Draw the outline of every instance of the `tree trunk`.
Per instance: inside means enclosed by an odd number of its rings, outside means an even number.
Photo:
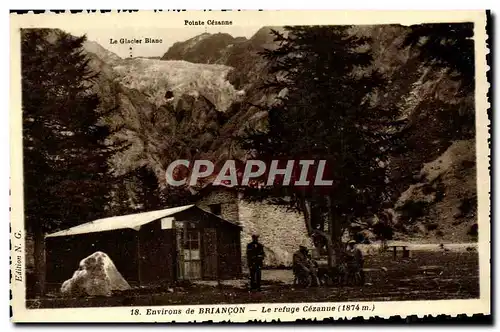
[[[313,235],[318,235],[326,239],[326,243],[328,258],[328,266],[330,267],[334,267],[336,263],[336,258],[335,247],[334,243],[332,239],[331,233],[324,232],[319,230],[313,230]]]
[[[37,225],[34,230],[34,253],[35,283],[34,288],[35,296],[43,296],[45,293],[46,266],[45,261],[45,241],[43,229],[40,225]]]
[[[314,231],[312,226],[311,215],[311,209],[310,202],[306,199],[301,197],[300,201],[301,209],[302,209],[305,222],[306,229],[308,233],[309,236],[312,236]]]
[[[342,241],[342,223],[339,219],[334,217],[334,212],[332,207],[331,196],[326,196],[327,207],[328,211],[328,219],[330,234],[330,239],[332,246],[331,251],[332,251],[331,255],[333,256],[333,260],[330,264],[333,266],[339,263],[341,259],[343,250]]]
[[[313,229],[312,225],[311,216],[312,215],[311,210],[310,202],[305,198],[301,198],[300,201],[301,208],[303,212],[306,228],[309,236],[317,235],[322,237],[326,240],[326,244],[328,257],[328,266],[331,267],[335,266],[335,255],[334,244],[332,241],[332,237],[330,233],[327,233],[317,229]]]
[[[329,241],[328,242],[327,248],[328,252],[328,267],[332,268],[332,267],[336,266],[337,260],[337,254],[336,254],[334,246],[331,240]]]

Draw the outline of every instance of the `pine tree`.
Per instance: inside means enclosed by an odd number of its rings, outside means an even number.
[[[312,27],[286,27],[286,35],[273,31],[280,46],[274,50],[267,50],[263,55],[271,64],[271,72],[275,77],[266,84],[266,88],[285,96],[269,112],[268,132],[263,133],[252,133],[245,142],[244,147],[256,151],[256,157],[263,159],[300,159],[327,160],[329,179],[333,180],[333,187],[319,188],[277,187],[267,188],[269,195],[292,196],[292,205],[303,212],[310,235],[319,235],[327,240],[330,264],[333,264],[333,251],[340,255],[342,234],[353,219],[365,217],[377,212],[388,196],[386,167],[392,143],[389,129],[395,123],[397,112],[393,110],[376,109],[370,105],[370,95],[384,82],[378,73],[368,69],[372,60],[368,45],[368,39],[357,37],[349,33],[349,26],[316,26]]]
[[[100,120],[102,115],[98,112],[99,98],[91,89],[95,75],[90,71],[88,60],[82,49],[85,37],[74,37],[61,31],[44,29],[28,29],[22,31],[21,47],[22,67],[22,97],[25,209],[25,223],[28,231],[35,234],[35,267],[37,275],[37,293],[43,292],[44,280],[44,233],[51,232],[61,226],[68,227],[102,217],[106,206],[110,179],[108,173],[107,160],[112,151],[105,143],[110,131]]]

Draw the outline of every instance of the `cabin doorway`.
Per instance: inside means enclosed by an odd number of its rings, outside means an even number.
[[[178,260],[177,258],[178,266],[177,265],[178,273],[178,279],[185,280],[194,280],[202,278],[201,265],[201,255],[200,251],[201,245],[201,241],[200,230],[196,228],[194,224],[188,222],[184,222],[179,225],[181,227],[176,227],[177,246]]]

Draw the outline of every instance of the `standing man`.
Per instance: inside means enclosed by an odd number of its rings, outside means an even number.
[[[263,265],[263,261],[265,256],[264,248],[262,244],[258,242],[259,235],[254,234],[252,237],[252,241],[247,246],[247,261],[250,272],[250,289],[261,291],[261,269]]]

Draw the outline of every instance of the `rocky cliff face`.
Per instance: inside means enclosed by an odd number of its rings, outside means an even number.
[[[395,209],[399,216],[398,220],[401,227],[408,236],[432,239],[438,242],[463,242],[475,240],[477,235],[472,230],[477,221],[476,158],[475,140],[470,140],[456,141],[441,155],[436,159],[424,165],[419,174],[417,183],[410,185],[408,189],[402,193],[395,205]]]
[[[161,58],[161,60],[183,60],[195,63],[218,64],[225,64],[228,55],[233,47],[246,41],[246,38],[242,37],[235,38],[229,34],[223,33],[212,34],[204,33],[185,41],[175,43]]]
[[[211,151],[211,146],[220,136],[219,130],[227,120],[226,114],[233,103],[242,98],[242,93],[238,91],[227,81],[226,77],[231,68],[223,65],[213,65],[197,64],[184,61],[165,61],[150,59],[121,59],[97,46],[93,43],[88,43],[86,49],[91,59],[90,64],[95,71],[100,73],[95,88],[101,97],[101,107],[103,111],[115,109],[106,119],[114,128],[121,129],[110,139],[114,141],[123,140],[131,144],[129,148],[117,154],[112,163],[117,174],[123,174],[136,168],[147,165],[156,172],[160,181],[170,157],[181,157],[181,150],[188,145],[192,148],[190,158],[202,152]]]

